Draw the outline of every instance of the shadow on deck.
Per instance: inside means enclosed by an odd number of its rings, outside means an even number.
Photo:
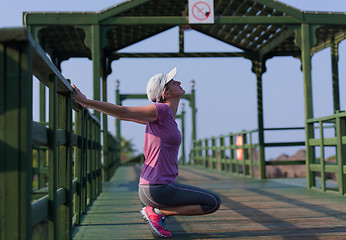
[[[181,167],[178,179],[180,183],[193,185],[211,190],[219,194],[222,200],[221,208],[215,213],[210,215],[187,217],[183,216],[171,217],[167,220],[166,226],[172,233],[172,239],[334,239],[346,239],[346,204],[345,197],[308,190],[301,186],[285,184],[281,182],[272,180],[261,181],[227,175],[209,171],[199,168]],[[137,187],[140,171],[139,166],[121,166],[111,180],[103,185],[103,191],[84,218],[81,226],[76,226],[74,232],[74,239],[153,239],[151,232],[145,222],[141,219],[139,212],[141,205],[137,193]]]

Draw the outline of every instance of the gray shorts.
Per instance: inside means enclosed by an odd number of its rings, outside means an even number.
[[[213,213],[220,207],[221,201],[218,195],[210,191],[205,190],[200,188],[182,184],[176,183],[168,183],[166,184],[160,184],[140,185],[139,190],[139,197],[143,204],[157,208],[171,207],[175,206],[196,205],[200,205],[205,214]]]

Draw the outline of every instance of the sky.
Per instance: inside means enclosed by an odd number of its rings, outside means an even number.
[[[176,80],[182,81],[182,86],[189,94],[191,89],[190,84],[191,79],[195,81],[197,113],[197,138],[215,137],[241,131],[257,129],[256,77],[251,71],[252,64],[249,60],[238,58],[186,58],[128,59],[118,59],[112,63],[112,73],[108,78],[108,102],[115,102],[115,81],[120,80],[120,93],[145,93],[147,82],[151,76],[161,72],[167,73],[176,66],[178,70]],[[301,64],[300,60],[292,57],[275,57],[266,62],[267,71],[263,74],[263,96],[264,128],[285,127],[304,127],[304,121],[303,76],[300,70]],[[71,1],[63,0],[56,1],[30,0],[13,0],[6,3],[5,7],[0,8],[0,28],[22,26],[22,16],[24,11],[98,11],[124,1],[115,1],[101,0],[95,1],[75,0]],[[312,56],[312,64],[313,104],[314,118],[333,114],[331,75],[330,47]],[[92,63],[89,59],[74,58],[62,63],[62,74],[76,85],[91,99],[93,95],[92,82]],[[178,28],[176,27],[122,50],[122,52],[177,52],[179,48],[178,39]],[[185,52],[208,51],[238,51],[240,50],[202,34],[193,30],[185,31]],[[302,10],[311,11],[319,11],[346,12],[346,0],[282,0],[280,1]],[[122,122],[122,135],[134,143],[138,153],[143,152],[144,126],[133,123]],[[341,109],[345,109],[346,102],[345,85],[346,71],[346,40],[339,45],[339,76]],[[304,141],[304,131],[291,131],[286,133],[265,133],[266,142],[285,141]],[[191,112],[188,102],[185,102],[186,120],[185,130],[187,155],[192,146],[191,133]],[[266,159],[275,158],[283,153],[290,155],[294,154],[299,148],[295,147],[271,148],[266,150]],[[34,107],[33,116],[34,120],[38,120],[38,81],[34,79]],[[149,100],[124,100],[122,105],[137,106],[150,104]],[[114,118],[108,117],[108,130],[115,134]],[[334,154],[332,149],[328,154]],[[181,120],[177,119],[179,125]]]

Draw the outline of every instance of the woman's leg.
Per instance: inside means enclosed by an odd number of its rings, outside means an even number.
[[[168,183],[170,184],[158,185],[149,185],[141,186],[139,193],[141,199],[144,204],[160,209],[163,214],[167,216],[176,215],[199,215],[208,214],[216,211],[219,207],[221,203],[219,196],[214,193],[210,191],[192,186],[182,184],[174,183]]]
[[[203,210],[200,205],[185,205],[187,206],[183,206],[167,207],[159,208],[160,211],[166,216],[182,215],[187,216],[199,215],[203,215],[205,214]]]

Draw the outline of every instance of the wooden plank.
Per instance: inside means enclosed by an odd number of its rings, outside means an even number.
[[[180,173],[178,179],[180,183],[192,185],[211,190],[219,194],[222,200],[222,204],[219,210],[211,215],[201,216],[181,216],[169,217],[166,222],[166,226],[171,232],[174,239],[309,239],[346,239],[346,208],[345,197],[309,190],[302,187],[281,183],[274,180],[259,181],[248,178],[235,177],[225,173],[221,173],[203,168],[184,167],[180,167]],[[94,203],[81,225],[74,228],[74,239],[153,239],[149,228],[139,215],[141,205],[137,193],[138,178],[141,170],[139,165],[134,166],[120,166],[110,182],[103,183],[103,192]]]

